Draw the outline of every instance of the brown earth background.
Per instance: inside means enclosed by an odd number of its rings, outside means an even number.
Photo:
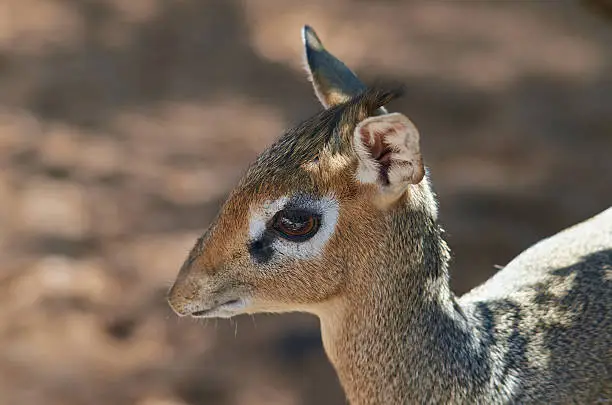
[[[467,291],[533,242],[609,207],[612,201],[612,24],[582,3],[565,1],[464,2],[338,1],[58,0],[1,0],[0,5],[0,404],[70,405],[343,404],[344,396],[321,348],[317,319],[306,315],[256,316],[208,323],[176,319],[165,304],[164,295],[196,237],[205,230],[222,201],[251,160],[280,134],[320,109],[303,72],[300,28],[305,22],[314,26],[329,49],[346,61],[367,83],[380,79],[406,83],[408,94],[395,108],[409,115],[421,129],[425,157],[441,202],[441,218],[454,251],[453,284],[458,294]]]

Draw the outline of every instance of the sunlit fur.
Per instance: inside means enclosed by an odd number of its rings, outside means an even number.
[[[322,112],[286,133],[257,159],[223,206],[217,218],[193,249],[184,265],[170,294],[172,305],[177,311],[185,314],[209,308],[235,296],[248,298],[250,305],[244,308],[244,312],[305,310],[316,313],[319,304],[327,301],[339,292],[347,282],[347,269],[363,265],[370,255],[369,248],[360,253],[351,247],[366,244],[374,250],[382,241],[389,225],[374,204],[377,186],[359,183],[355,177],[357,160],[350,142],[357,124],[400,93],[396,91],[372,89],[346,103]],[[339,213],[334,231],[322,248],[325,254],[312,258],[284,257],[281,269],[276,261],[268,264],[255,264],[248,253],[248,244],[254,232],[251,214],[262,210],[265,205],[299,192],[321,199],[332,197],[338,204]]]
[[[351,404],[531,404],[608,403],[612,398],[612,208],[527,250],[486,283],[458,299],[449,288],[449,252],[437,216],[437,207],[427,174],[411,178],[416,184],[401,182],[402,176],[390,176],[387,181],[401,192],[385,194],[385,184],[359,176],[367,149],[358,158],[354,135],[356,127],[399,94],[374,88],[352,99],[341,87],[358,79],[353,75],[332,81],[332,77],[348,73],[326,55],[318,59],[322,45],[310,48],[316,74],[312,76],[320,98],[331,108],[300,124],[259,156],[223,206],[217,218],[190,253],[169,293],[169,303],[179,315],[224,316],[259,312],[308,311],[320,317],[323,344]],[[249,254],[249,243],[266,225],[256,220],[267,209],[275,211],[296,194],[308,195],[313,201],[330,201],[329,212],[337,209],[333,230],[309,256],[290,254],[258,264]],[[411,161],[423,163],[413,143],[406,143]],[[377,123],[389,124],[384,117]]]

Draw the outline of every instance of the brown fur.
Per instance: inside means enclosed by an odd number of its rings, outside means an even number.
[[[368,154],[353,144],[355,127],[400,93],[372,88],[342,104],[334,105],[288,132],[258,158],[223,206],[217,219],[194,247],[169,293],[169,303],[180,316],[208,310],[235,298],[248,299],[248,304],[235,313],[307,311],[320,317],[324,347],[339,376],[351,404],[457,403],[466,404],[489,403],[589,403],[612,400],[612,209],[529,249],[486,283],[460,299],[449,290],[449,251],[437,220],[437,209],[428,177],[416,176],[415,184],[395,180],[394,188],[403,192],[382,198],[385,189],[381,184],[361,182],[356,175],[361,160]],[[253,212],[267,201],[298,193],[318,198],[331,195],[340,206],[336,226],[319,256],[306,259],[284,257],[260,264],[249,255],[249,220]],[[342,84],[343,80],[323,80],[315,85],[327,103],[334,103],[334,97],[342,88],[325,88],[331,83]],[[313,79],[325,77],[327,67],[338,76],[337,64],[325,65],[331,55],[327,52]],[[309,61],[317,62],[317,52],[324,50],[317,37],[317,47],[311,49]],[[416,172],[423,169],[419,153]],[[353,76],[343,82],[355,83]]]
[[[268,275],[254,269],[246,249],[247,243],[248,214],[250,207],[260,205],[266,200],[272,200],[296,190],[321,196],[332,192],[341,203],[341,216],[338,229],[345,229],[349,234],[359,233],[362,227],[376,228],[372,217],[367,221],[359,221],[359,227],[352,221],[344,223],[348,218],[363,217],[372,210],[363,211],[362,194],[372,193],[373,186],[360,187],[352,180],[352,172],[355,166],[355,158],[349,155],[347,144],[355,125],[399,93],[375,89],[355,98],[349,103],[324,111],[287,133],[258,158],[222,208],[217,220],[195,246],[180,273],[170,295],[175,309],[211,295],[211,291],[224,291],[229,288],[237,288],[246,293],[257,292],[258,302],[254,307],[256,312],[263,308],[276,311],[296,309],[285,304],[303,305],[321,301],[336,293],[338,284],[343,282],[336,276],[346,271],[342,261],[346,259],[345,254],[325,256],[322,262],[292,263],[294,271],[290,273]],[[335,246],[343,246],[346,242],[339,230],[329,242],[328,251],[332,252]],[[316,157],[318,164],[308,166]],[[339,162],[343,163],[342,167],[334,168]],[[286,285],[292,285],[292,289],[288,292]]]

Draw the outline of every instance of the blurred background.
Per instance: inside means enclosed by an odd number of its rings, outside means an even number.
[[[321,348],[317,319],[304,315],[262,316],[203,322],[176,318],[169,310],[163,297],[196,238],[201,235],[249,162],[286,129],[320,109],[303,71],[300,26],[311,23],[327,46],[368,82],[380,79],[404,82],[409,90],[397,109],[409,115],[421,130],[424,154],[440,199],[441,215],[454,255],[452,278],[456,293],[464,293],[533,242],[606,209],[612,202],[612,27],[597,7],[575,1],[465,2],[340,1],[62,0],[1,0],[0,5],[0,404],[70,405],[339,404],[346,403],[334,373]]]

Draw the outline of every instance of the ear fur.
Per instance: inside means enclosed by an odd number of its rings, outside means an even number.
[[[354,73],[341,61],[326,50],[316,33],[310,26],[307,25],[302,28],[302,38],[305,51],[306,67],[310,81],[312,81],[315,93],[323,106],[329,108],[347,101],[352,97],[364,91],[366,87]],[[381,107],[377,113],[386,113],[385,109]]]
[[[425,172],[420,152],[419,141],[419,132],[412,122],[405,116],[399,113],[393,113],[368,118],[359,123],[354,131],[353,146],[358,158],[357,179],[362,183],[379,185],[381,193],[392,198],[399,198],[406,189],[408,185],[420,183],[424,176]]]

